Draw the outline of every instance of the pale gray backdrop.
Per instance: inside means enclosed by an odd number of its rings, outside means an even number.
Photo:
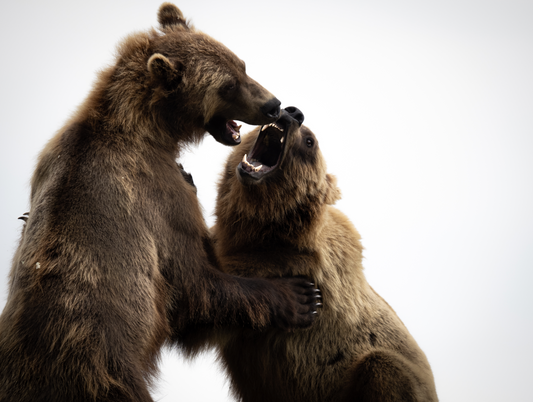
[[[375,1],[296,1],[182,0],[177,4],[196,26],[220,40],[246,61],[249,74],[275,94],[285,106],[296,105],[306,114],[306,124],[316,133],[331,173],[336,174],[344,196],[337,206],[348,215],[363,236],[366,276],[373,287],[393,306],[426,353],[433,368],[441,401],[530,401],[531,361],[533,357],[532,291],[533,245],[533,2],[513,0]],[[15,218],[28,209],[29,180],[39,151],[88,93],[97,70],[110,62],[117,42],[128,33],[157,25],[156,12],[161,1],[28,1],[2,1],[0,8],[1,77],[0,106],[0,308],[5,303],[10,262],[22,223]],[[211,353],[189,364],[176,354],[164,353],[161,376],[153,395],[160,401],[229,401],[228,386]],[[184,166],[193,173],[208,224],[212,224],[216,180],[228,150],[209,137],[183,159]]]

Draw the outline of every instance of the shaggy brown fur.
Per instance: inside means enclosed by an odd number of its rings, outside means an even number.
[[[325,402],[356,401],[386,402],[391,401],[437,401],[433,377],[427,359],[394,311],[367,283],[363,274],[361,237],[346,216],[330,205],[340,198],[335,178],[326,173],[326,166],[313,133],[305,126],[298,127],[304,118],[297,109],[292,108],[275,123],[283,132],[271,125],[263,131],[255,130],[231,154],[220,182],[216,209],[217,221],[212,231],[215,237],[215,250],[227,272],[247,276],[279,277],[286,275],[304,275],[314,278],[323,293],[324,306],[312,328],[287,333],[271,330],[260,333],[245,331],[226,333],[220,339],[220,356],[230,376],[233,391],[239,400],[248,402],[285,401]]]
[[[231,119],[240,119],[252,124],[269,123],[279,116],[279,101],[245,74],[244,63],[217,41],[189,26],[176,6],[166,3],[159,10],[160,31],[153,30],[129,36],[120,46],[115,64],[102,72],[85,103],[43,150],[32,180],[31,209],[11,270],[8,300],[0,319],[0,401],[152,401],[147,387],[156,371],[157,359],[162,345],[169,341],[193,355],[202,345],[202,333],[212,326],[233,326],[255,328],[309,326],[313,319],[315,297],[313,285],[301,278],[278,280],[238,278],[220,272],[194,188],[175,160],[184,144],[201,140],[207,130],[222,144],[239,143],[238,128]]]

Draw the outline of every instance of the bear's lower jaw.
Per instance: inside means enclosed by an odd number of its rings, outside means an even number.
[[[240,143],[240,129],[243,125],[237,125],[234,120],[229,120],[226,124],[226,128],[229,133],[230,131],[232,139],[236,142],[239,141]]]
[[[216,141],[229,146],[234,146],[240,144],[241,140],[240,133],[240,128],[242,127],[232,120],[227,120],[221,117],[215,117],[206,124],[205,128],[207,132],[213,136]]]
[[[253,185],[261,183],[265,178],[274,174],[278,167],[280,163],[276,163],[274,166],[270,166],[263,164],[257,160],[250,160],[249,162],[247,155],[245,154],[242,160],[238,165],[236,169],[236,174],[238,178],[243,184],[248,185]]]
[[[265,172],[255,171],[253,165],[246,165],[243,161],[236,167],[236,175],[240,182],[246,186],[251,185],[255,185],[261,183],[263,178],[265,177]]]
[[[266,166],[257,161],[255,161],[249,162],[247,158],[247,154],[245,154],[239,166],[242,170],[244,170],[249,173],[254,172],[258,172],[265,173],[272,170],[275,166],[273,167]]]

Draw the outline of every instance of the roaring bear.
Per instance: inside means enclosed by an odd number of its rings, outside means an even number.
[[[119,46],[115,64],[101,72],[86,101],[41,152],[31,183],[31,210],[13,260],[7,304],[0,318],[0,401],[152,401],[148,388],[157,368],[157,361],[162,344],[172,344],[192,355],[202,346],[202,332],[221,326],[261,329],[272,327],[288,329],[310,326],[316,312],[316,288],[306,278],[250,279],[226,275],[219,268],[194,188],[176,161],[184,145],[200,141],[207,131],[222,144],[234,145],[240,142],[239,127],[234,119],[253,124],[267,124],[279,118],[279,101],[245,73],[245,64],[226,47],[188,24],[178,8],[165,2],[158,12],[159,28],[131,35]]]
[[[373,290],[363,275],[361,237],[346,216],[331,205],[341,196],[334,177],[326,172],[326,165],[314,134],[302,124],[304,115],[296,108],[287,108],[277,122],[252,131],[231,154],[219,182],[216,209],[217,221],[212,229],[216,253],[226,272],[244,276],[280,277],[288,275],[304,275],[314,279],[322,292],[323,307],[311,328],[287,332],[271,329],[262,332],[230,331],[218,334],[220,357],[230,377],[232,389],[238,400],[248,402],[278,401],[333,402],[345,401],[372,402],[412,401],[425,402],[437,401],[433,376],[425,355],[391,307]]]

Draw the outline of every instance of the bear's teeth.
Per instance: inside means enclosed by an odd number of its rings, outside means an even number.
[[[271,124],[262,127],[261,131],[263,131],[270,127],[273,127],[282,132],[284,131],[283,129],[278,126],[274,123],[269,123]]]
[[[247,158],[247,154],[244,154],[242,161],[243,164],[252,169],[252,170],[256,172],[260,170],[261,169],[263,165],[255,166],[248,162]]]
[[[244,164],[252,168],[253,168],[253,165],[250,164],[247,159],[247,154],[244,154],[242,161]]]
[[[240,138],[240,134],[238,132],[234,132],[233,134],[232,132],[232,137],[235,141],[236,140]]]
[[[284,137],[281,137],[280,142],[281,143],[283,143],[284,139]]]
[[[280,131],[283,132],[283,129],[282,129],[274,123],[271,124],[271,125]]]

